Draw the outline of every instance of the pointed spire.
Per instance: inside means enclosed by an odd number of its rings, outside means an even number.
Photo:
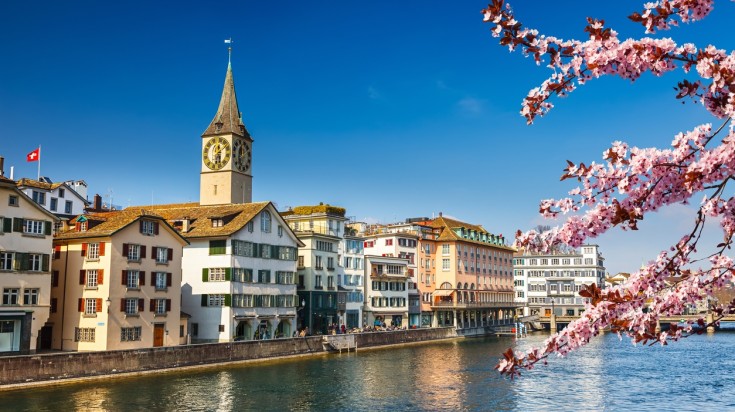
[[[242,120],[237,101],[235,90],[230,58],[228,56],[228,64],[223,91],[217,112],[207,129],[204,131],[203,136],[220,134],[231,133],[248,138],[251,138]],[[231,55],[231,47],[230,49],[230,57]]]

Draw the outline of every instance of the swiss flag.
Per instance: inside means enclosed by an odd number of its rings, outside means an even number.
[[[34,162],[39,160],[40,158],[40,147],[27,154],[27,162]]]

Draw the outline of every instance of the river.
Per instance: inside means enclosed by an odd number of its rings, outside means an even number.
[[[509,338],[481,338],[438,342],[402,347],[360,351],[356,353],[227,366],[217,370],[208,369],[97,381],[0,393],[0,410],[29,411],[107,410],[112,411],[256,411],[525,411],[534,410],[585,411],[616,410],[633,411],[670,409],[675,410],[710,411],[735,410],[735,364],[735,332],[691,337],[665,347],[635,347],[625,338],[620,342],[615,334],[605,334],[565,359],[554,359],[514,380],[501,377],[493,370],[500,353],[510,346],[520,348],[540,344],[547,336],[535,334],[519,341]]]

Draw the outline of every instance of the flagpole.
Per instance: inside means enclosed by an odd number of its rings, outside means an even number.
[[[38,160],[38,173],[37,180],[40,181],[40,174],[41,156],[41,145],[39,145],[38,149],[39,153]]]

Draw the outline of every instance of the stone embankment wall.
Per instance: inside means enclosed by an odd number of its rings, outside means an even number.
[[[321,335],[303,338],[188,345],[183,346],[95,352],[72,352],[5,357],[0,357],[0,385],[29,382],[49,381],[132,372],[137,372],[198,365],[321,353],[329,352],[322,343]],[[386,332],[365,333],[355,335],[357,348],[382,346],[434,340],[456,337],[456,331],[452,328],[436,328]]]

